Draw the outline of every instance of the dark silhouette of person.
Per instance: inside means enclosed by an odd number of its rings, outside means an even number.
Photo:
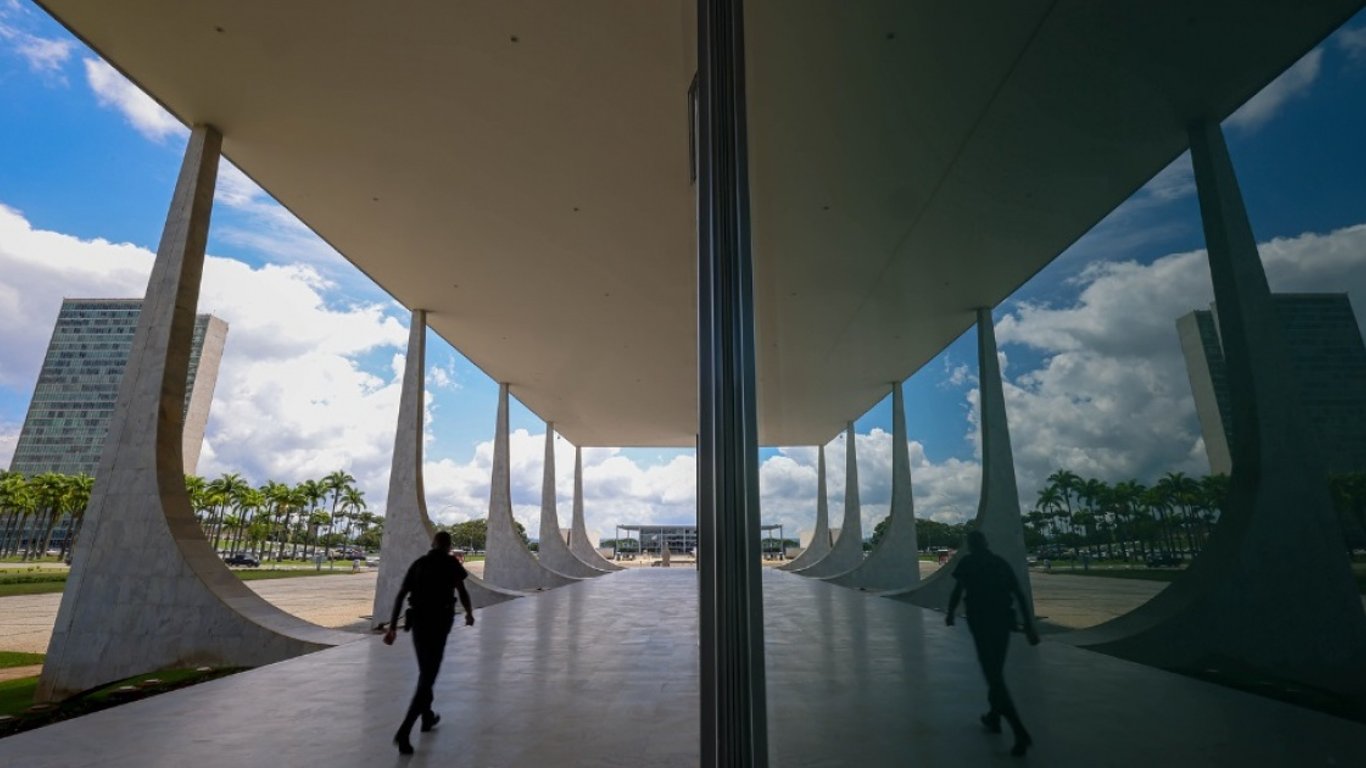
[[[1020,718],[1006,685],[1003,670],[1011,630],[1016,626],[1012,602],[1019,604],[1022,627],[1031,646],[1040,642],[1033,623],[1030,607],[1009,564],[989,549],[985,536],[979,531],[970,531],[967,536],[968,553],[952,573],[956,583],[951,596],[945,623],[953,627],[959,602],[966,592],[966,616],[981,667],[988,686],[989,711],[981,717],[981,722],[991,733],[1000,733],[1002,717],[1010,724],[1015,740],[1011,753],[1017,756],[1024,756],[1033,742]]]
[[[413,562],[406,574],[396,599],[383,643],[391,646],[396,638],[399,615],[406,597],[409,605],[405,628],[411,631],[419,669],[417,688],[394,740],[401,754],[412,754],[414,750],[410,740],[411,729],[420,717],[422,732],[430,731],[441,718],[432,709],[434,684],[442,662],[447,638],[454,622],[456,594],[465,613],[465,624],[470,627],[475,623],[470,597],[464,583],[468,573],[460,562],[451,554],[452,540],[449,533],[443,531],[436,534],[430,552]]]

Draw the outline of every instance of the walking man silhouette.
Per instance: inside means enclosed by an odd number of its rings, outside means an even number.
[[[394,739],[400,753],[406,755],[415,752],[410,740],[412,728],[420,717],[422,732],[430,731],[441,718],[432,710],[433,686],[443,659],[446,641],[454,622],[456,594],[465,613],[465,624],[470,627],[475,623],[470,597],[464,583],[468,574],[461,563],[451,554],[452,540],[449,533],[443,531],[436,534],[430,552],[413,562],[406,574],[396,599],[383,643],[391,646],[396,638],[399,615],[406,597],[409,604],[406,626],[412,633],[419,671],[417,687],[407,712]]]
[[[1002,717],[1010,724],[1015,740],[1011,753],[1016,756],[1024,756],[1033,742],[1019,716],[1005,683],[1003,669],[1011,631],[1016,624],[1011,600],[1019,604],[1022,627],[1031,646],[1039,642],[1030,608],[1013,571],[1003,558],[990,551],[985,535],[975,530],[967,534],[968,553],[952,573],[956,583],[951,596],[945,623],[953,627],[957,608],[966,591],[966,615],[980,664],[988,686],[989,711],[980,718],[989,732],[1000,733]]]

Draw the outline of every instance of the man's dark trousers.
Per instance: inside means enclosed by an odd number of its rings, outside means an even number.
[[[452,627],[454,618],[452,614],[445,617],[436,617],[425,621],[416,618],[411,629],[419,669],[418,684],[409,708],[398,733],[406,738],[420,717],[430,716],[433,699],[433,687],[442,663],[447,638]]]
[[[1008,616],[986,618],[969,616],[969,626],[977,653],[988,687],[988,697],[992,715],[1005,718],[1017,735],[1023,733],[1024,729],[1005,683],[1004,668],[1013,620]]]

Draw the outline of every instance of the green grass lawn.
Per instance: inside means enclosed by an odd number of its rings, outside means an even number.
[[[25,561],[22,556],[15,555],[10,556],[0,557],[0,563],[9,564],[23,564],[27,565],[36,563],[57,564],[61,562],[60,556],[43,557],[36,560]]]
[[[18,716],[32,704],[38,681],[37,675],[8,681],[0,681],[0,715],[7,715]],[[4,735],[4,731],[0,729],[0,735]]]
[[[0,597],[23,595],[58,593],[63,591],[67,575],[66,571],[50,572],[0,573]]]
[[[45,658],[44,654],[6,651],[0,651],[0,669],[4,669],[41,664]]]
[[[56,572],[0,572],[0,597],[27,595],[59,593],[63,591],[67,576],[66,570]],[[231,571],[244,581],[330,575],[350,575],[351,571],[349,565],[344,569],[329,570],[325,567],[320,571],[310,568],[268,570],[254,569],[235,570]]]
[[[32,705],[38,682],[37,676],[0,682],[0,715],[10,715],[17,719],[0,725],[0,737],[118,705],[239,672],[242,668],[225,668],[206,671],[195,669],[181,669],[163,670],[115,682],[87,694],[64,701],[51,710],[37,713],[26,712]],[[132,691],[119,691],[122,687],[132,685],[138,689]],[[145,685],[151,679],[159,680],[156,684]]]

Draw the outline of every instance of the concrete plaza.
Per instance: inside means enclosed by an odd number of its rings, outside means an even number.
[[[357,574],[265,580],[245,582],[252,590],[281,609],[306,620],[328,628],[359,630],[370,626],[362,617],[370,614],[376,574],[370,571]],[[47,650],[62,595],[58,593],[0,597],[0,650],[41,653]]]
[[[696,573],[688,569],[635,569],[479,611],[478,625],[453,631],[436,695],[442,725],[418,739],[409,765],[526,766],[692,766],[698,763],[698,682]],[[862,765],[1011,764],[1009,737],[984,735],[976,722],[986,697],[966,626],[944,627],[941,614],[768,569],[763,578],[772,766],[843,766],[855,755]],[[0,764],[32,768],[90,766],[234,766],[264,761],[284,765],[402,765],[389,741],[417,674],[406,636],[393,649],[372,638],[0,740]],[[1039,647],[1013,644],[1007,676],[1036,741],[1027,761],[1054,766],[1366,765],[1366,726],[1045,640]]]
[[[1092,626],[1131,610],[1156,594],[1166,583],[1160,582],[1032,573],[1037,612],[1046,628],[1070,629]],[[247,582],[253,591],[285,611],[315,624],[336,629],[363,630],[371,625],[363,617],[371,613],[376,577],[374,570],[355,575],[267,580]],[[39,653],[46,651],[61,597],[60,593],[3,597],[0,601],[0,650]],[[482,577],[483,562],[469,564],[469,572]],[[928,575],[938,567],[934,564],[921,562],[922,574]],[[690,570],[692,564],[679,564],[670,571]]]

